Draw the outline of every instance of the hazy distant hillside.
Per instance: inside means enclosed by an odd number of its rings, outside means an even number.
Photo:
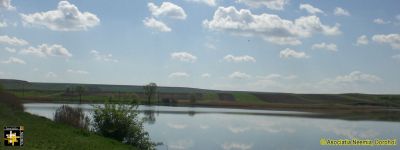
[[[27,90],[35,90],[58,91],[62,91],[69,87],[74,87],[78,85],[82,85],[88,88],[93,88],[98,89],[105,92],[142,92],[143,90],[142,86],[136,85],[118,85],[96,84],[86,84],[64,83],[51,83],[29,82],[20,80],[8,79],[0,79],[0,83],[4,86],[5,89],[14,90],[23,89],[23,88]],[[161,86],[157,88],[159,92],[168,93],[201,93],[210,92],[214,90],[209,90],[193,88],[181,87],[163,87]]]

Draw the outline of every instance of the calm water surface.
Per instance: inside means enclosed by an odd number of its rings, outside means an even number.
[[[141,113],[140,116],[146,119],[145,129],[149,132],[151,139],[156,142],[160,142],[165,143],[156,149],[161,149],[178,150],[182,149],[211,150],[217,149],[228,150],[240,150],[289,149],[303,150],[324,149],[400,149],[399,143],[397,146],[385,146],[365,147],[343,146],[339,147],[329,146],[320,146],[319,142],[321,138],[341,139],[350,139],[354,138],[363,139],[377,139],[396,138],[398,143],[400,136],[400,123],[396,122],[364,121],[349,121],[334,119],[291,117],[287,115],[300,115],[309,113],[285,111],[250,110],[238,109],[206,108],[196,107],[140,106]],[[52,120],[56,109],[63,104],[41,103],[29,103],[24,105],[26,112],[46,117]],[[93,109],[92,105],[84,104],[80,105],[74,104],[67,104],[73,107],[80,107],[84,109],[86,114],[90,116]]]

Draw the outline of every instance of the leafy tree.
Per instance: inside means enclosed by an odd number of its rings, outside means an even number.
[[[196,95],[197,96],[195,93],[191,93],[190,96],[190,103],[192,104],[196,103],[197,99]]]
[[[113,104],[106,102],[104,107],[99,106],[95,106],[96,108],[93,115],[94,123],[93,127],[94,127],[95,132],[106,137],[109,137],[117,140],[134,146],[140,149],[146,150],[155,149],[155,144],[151,141],[148,133],[144,130],[143,125],[143,121],[139,119],[137,108],[138,107],[137,103],[133,102],[130,104],[115,103]]]
[[[156,83],[150,83],[148,84],[144,86],[143,85],[144,93],[147,97],[148,103],[149,105],[151,101],[151,99],[153,96],[154,95],[155,95],[157,88],[157,87]]]
[[[82,97],[82,95],[85,91],[86,90],[85,87],[81,86],[77,86],[75,89],[75,90],[79,95],[79,103],[81,103]]]

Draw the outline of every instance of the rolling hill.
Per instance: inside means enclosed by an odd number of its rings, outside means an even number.
[[[184,102],[189,101],[192,95],[195,94],[197,99],[204,102],[210,102],[237,103],[268,104],[288,104],[311,105],[321,104],[326,105],[340,105],[363,106],[379,106],[400,107],[400,95],[361,94],[357,93],[341,94],[306,94],[284,93],[259,92],[243,91],[224,91],[203,89],[184,87],[169,87],[159,86],[157,90],[159,96],[159,100],[164,98],[180,100]],[[21,80],[7,79],[0,79],[0,84],[2,84],[5,89],[12,91],[36,91],[43,95],[42,97],[55,98],[54,95],[62,96],[62,95],[67,88],[72,88],[79,85],[86,87],[88,91],[95,94],[86,96],[90,98],[103,96],[103,100],[109,97],[114,97],[124,95],[120,93],[134,93],[139,97],[144,98],[143,90],[142,86],[136,85],[118,85],[96,84],[63,83],[53,83],[31,82]]]

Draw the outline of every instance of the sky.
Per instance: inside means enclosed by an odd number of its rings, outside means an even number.
[[[385,93],[400,94],[400,1],[396,0],[341,0],[329,1],[311,0],[307,1],[283,0],[199,0],[143,1],[121,0],[117,1],[101,0],[92,1],[14,0],[0,0],[0,78],[25,80],[35,82],[86,83],[103,84],[143,85],[153,81],[160,86],[179,86],[209,89],[271,92],[314,93]]]

